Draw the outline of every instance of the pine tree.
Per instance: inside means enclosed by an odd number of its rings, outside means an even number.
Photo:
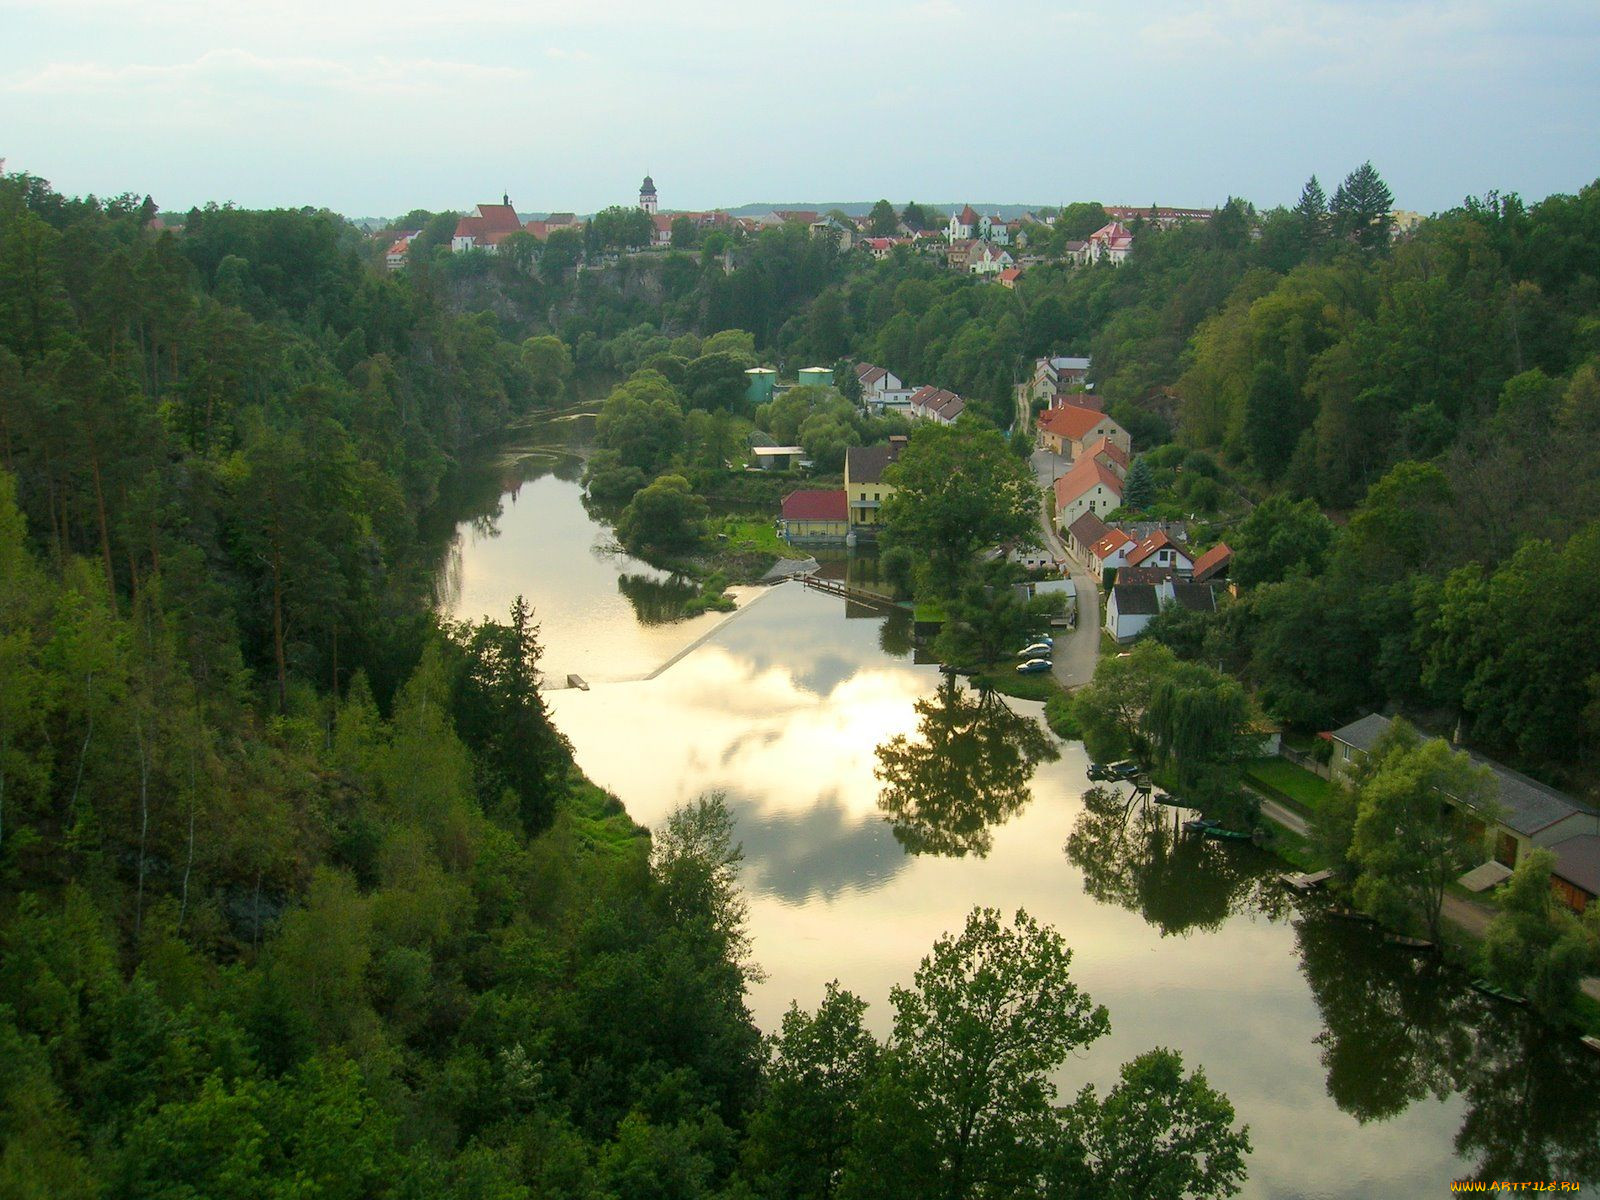
[[[1392,219],[1390,212],[1393,200],[1391,192],[1368,160],[1350,173],[1336,190],[1330,207],[1335,233],[1371,250],[1387,245]]]
[[[1316,176],[1312,175],[1303,188],[1294,212],[1300,226],[1300,235],[1308,253],[1320,247],[1326,241],[1328,221],[1328,206],[1325,194]]]
[[[1124,490],[1122,500],[1122,507],[1135,510],[1146,510],[1153,503],[1155,496],[1155,482],[1153,473],[1146,459],[1142,457],[1135,460],[1130,469],[1124,482]]]

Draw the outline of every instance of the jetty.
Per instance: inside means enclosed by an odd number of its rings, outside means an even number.
[[[888,611],[903,611],[904,607],[885,596],[830,579],[820,578],[814,575],[806,575],[798,577],[805,587],[841,597],[865,605]]]

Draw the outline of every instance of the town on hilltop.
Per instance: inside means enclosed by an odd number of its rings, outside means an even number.
[[[570,234],[581,239],[588,255],[598,259],[617,253],[702,248],[708,234],[720,234],[722,248],[767,229],[792,224],[805,227],[813,238],[834,240],[843,252],[855,251],[880,260],[899,252],[930,255],[952,268],[1011,287],[1027,268],[1052,260],[1085,265],[1125,262],[1141,227],[1168,228],[1184,223],[1210,221],[1213,209],[1079,204],[1099,217],[1090,228],[1068,228],[1060,210],[1043,208],[1008,218],[996,213],[980,213],[970,203],[950,212],[912,203],[899,212],[882,200],[865,216],[852,216],[840,210],[775,209],[755,216],[732,214],[724,210],[663,210],[653,177],[644,176],[635,206],[614,206],[586,220],[567,210],[524,220],[506,193],[498,203],[481,203],[458,220],[449,242],[451,252],[497,254],[510,241],[523,236],[543,245],[554,235]],[[420,229],[380,230],[390,241],[385,260],[390,270],[403,270]]]

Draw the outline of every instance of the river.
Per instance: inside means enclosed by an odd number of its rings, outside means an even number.
[[[1066,1097],[1086,1083],[1109,1087],[1120,1063],[1156,1045],[1174,1048],[1230,1098],[1253,1140],[1247,1198],[1448,1196],[1451,1178],[1600,1180],[1600,1060],[1517,1009],[1474,993],[1459,973],[1405,956],[1368,930],[1291,899],[1275,882],[1282,865],[1253,847],[1176,838],[1169,809],[1125,810],[1124,799],[1091,790],[1081,744],[1059,742],[1043,728],[1038,705],[979,696],[914,659],[907,623],[792,584],[740,592],[741,611],[663,624],[657,602],[675,586],[659,572],[608,550],[610,532],[583,508],[575,456],[546,447],[502,454],[464,480],[439,588],[441,607],[456,617],[503,616],[516,593],[526,596],[541,627],[546,675],[584,674],[593,690],[551,690],[549,707],[589,777],[618,795],[639,822],[656,827],[674,807],[707,790],[723,790],[737,819],[755,957],[767,973],[748,998],[758,1025],[772,1031],[792,1000],[813,1008],[832,978],[865,998],[875,1033],[888,1033],[890,987],[908,982],[921,957],[975,905],[1027,911],[1061,931],[1073,950],[1073,978],[1110,1012],[1112,1033],[1071,1059],[1057,1079]]]

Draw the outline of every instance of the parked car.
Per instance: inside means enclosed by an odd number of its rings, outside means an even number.
[[[1018,674],[1030,674],[1048,672],[1053,668],[1051,660],[1044,658],[1033,658],[1018,665],[1015,669]]]
[[[1026,659],[1050,657],[1053,647],[1045,642],[1035,642],[1018,652],[1018,657]]]

